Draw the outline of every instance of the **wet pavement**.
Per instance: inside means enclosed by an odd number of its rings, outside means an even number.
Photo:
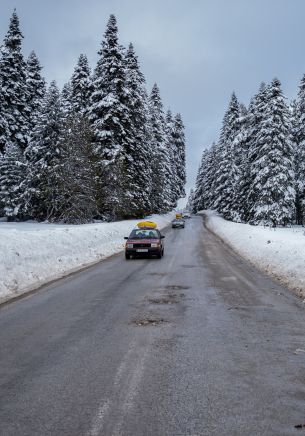
[[[104,435],[155,436],[204,435],[208,436],[259,435],[273,436],[305,435],[305,360],[305,307],[298,298],[265,276],[235,254],[204,227],[203,219],[198,216],[187,221],[185,229],[169,229],[165,231],[165,255],[163,259],[141,259],[126,261],[122,253],[74,275],[54,283],[23,299],[0,308],[0,435],[7,436],[90,436]]]

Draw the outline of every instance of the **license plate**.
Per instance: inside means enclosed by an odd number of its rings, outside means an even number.
[[[143,252],[141,253],[148,252],[148,249],[138,249],[135,251],[139,252]]]

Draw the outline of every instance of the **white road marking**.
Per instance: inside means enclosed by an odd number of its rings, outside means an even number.
[[[94,418],[92,423],[91,428],[86,436],[98,436],[102,434],[105,418],[110,410],[113,400],[113,399],[108,398],[102,400],[99,405],[98,410]],[[118,389],[123,375],[126,370],[127,366],[127,361],[130,355],[134,354],[135,342],[133,342],[130,346],[127,353],[125,354],[123,359],[117,370],[114,380],[114,386]]]
[[[144,371],[144,367],[147,354],[147,348],[142,354],[140,359],[134,369],[131,377],[123,403],[121,407],[121,411],[118,417],[118,420],[112,433],[113,436],[122,436],[123,432],[122,426],[124,422],[124,419],[128,412],[132,407],[137,393],[138,387],[140,383]]]
[[[117,417],[117,421],[114,429],[111,433],[112,436],[117,436],[122,435],[122,426],[126,415],[133,404],[142,375],[144,370],[145,362],[148,352],[148,348],[141,350],[141,355],[136,365],[134,365],[134,358],[136,343],[134,341],[129,348],[117,370],[113,384],[115,388],[111,399],[109,398],[103,399],[100,403],[98,410],[93,420],[87,436],[98,436],[102,435],[106,417],[115,403]],[[118,405],[117,401],[121,391],[126,392],[122,401],[122,404]],[[127,385],[125,389],[122,385],[123,378],[127,380]],[[132,357],[130,366],[128,361],[130,357]]]
[[[89,430],[88,436],[98,436],[100,435],[103,428],[104,419],[106,414],[108,413],[110,406],[110,404],[109,399],[105,399],[107,400],[102,401],[94,420],[93,420],[90,431]]]

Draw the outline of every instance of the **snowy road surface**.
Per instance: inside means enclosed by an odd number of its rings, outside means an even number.
[[[166,230],[166,254],[163,260],[124,260],[121,253],[87,270],[47,286],[31,296],[0,308],[0,434],[7,436],[72,436],[119,435],[138,436],[194,435],[219,436],[238,435],[281,436],[305,434],[294,426],[305,424],[305,308],[297,298],[239,258],[203,227],[202,217],[195,217],[187,222],[186,229]]]

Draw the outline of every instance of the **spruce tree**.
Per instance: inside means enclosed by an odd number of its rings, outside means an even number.
[[[300,225],[303,223],[302,204],[302,192],[303,188],[301,178],[301,173],[300,168],[301,164],[300,155],[302,148],[299,146],[302,142],[301,138],[302,134],[301,133],[302,131],[300,123],[301,114],[300,107],[300,102],[297,100],[293,100],[290,105],[291,121],[291,132],[294,151],[295,182],[295,189],[296,193],[295,198],[295,220],[296,224]]]
[[[153,86],[150,96],[149,102],[150,114],[150,120],[152,132],[152,170],[153,174],[152,191],[152,208],[154,213],[164,213],[170,209],[171,200],[170,181],[168,177],[170,173],[170,156],[166,146],[165,127],[165,123],[162,102],[159,89],[156,83]]]
[[[126,99],[126,105],[128,109],[130,121],[130,139],[125,156],[125,178],[127,182],[127,188],[125,192],[125,202],[128,207],[126,211],[126,215],[131,217],[144,216],[150,212],[151,208],[150,194],[151,190],[151,180],[152,174],[150,162],[151,158],[150,135],[148,127],[147,98],[145,87],[145,78],[140,70],[137,57],[132,44],[130,44],[125,57],[126,79],[126,87],[128,91]]]
[[[205,208],[204,203],[203,182],[204,173],[205,169],[205,162],[207,150],[204,150],[202,154],[201,160],[197,173],[195,189],[193,196],[192,205],[192,211],[196,214],[199,210],[203,210]]]
[[[26,213],[33,218],[39,220],[51,220],[57,216],[60,205],[58,190],[59,176],[61,169],[61,155],[59,146],[61,138],[63,120],[60,93],[54,80],[50,85],[43,100],[41,112],[36,124],[30,143],[26,150],[25,155],[28,162],[28,174],[26,182],[26,192],[24,197],[25,209]]]
[[[196,181],[195,192],[194,190],[192,205],[193,203],[193,212],[205,209],[209,209],[212,207],[215,200],[214,196],[213,185],[215,170],[215,151],[217,147],[214,142],[211,147],[204,150],[202,156],[200,165],[198,171]]]
[[[205,160],[205,166],[206,168],[202,182],[203,197],[204,203],[204,207],[207,209],[211,209],[213,206],[215,198],[213,197],[214,193],[213,187],[214,179],[217,167],[216,154],[217,144],[213,143],[211,147],[207,150],[207,154]]]
[[[194,213],[194,200],[195,192],[193,188],[191,188],[188,198],[188,200],[186,206],[186,210],[192,212],[190,213]]]
[[[30,109],[28,105],[28,96],[26,80],[26,67],[21,50],[22,40],[23,36],[20,30],[19,21],[16,11],[14,11],[10,21],[9,29],[4,39],[4,42],[1,48],[0,65],[0,92],[2,96],[0,100],[3,106],[1,108],[1,115],[4,119],[1,124],[5,124],[6,134],[3,134],[3,126],[1,130],[0,137],[2,141],[0,145],[0,150],[3,150],[6,142],[14,144],[24,150],[28,143],[29,129]]]
[[[202,206],[203,202],[202,187],[202,183],[204,167],[204,157],[205,149],[202,154],[202,155],[199,167],[197,173],[196,180],[195,189],[192,202],[192,212],[196,213],[200,210],[204,208]]]
[[[97,189],[95,160],[92,148],[92,132],[87,118],[82,114],[72,112],[66,120],[64,126],[59,144],[60,152],[60,160],[57,173],[57,206],[51,218],[54,221],[60,221],[72,224],[81,224],[91,222],[97,214]]]
[[[297,224],[305,224],[305,76],[304,74],[299,87],[298,97],[292,106],[292,137],[294,145],[295,175],[295,179],[296,183],[295,187],[296,191],[296,220]]]
[[[186,171],[186,159],[185,152],[186,154],[185,147],[186,147],[185,138],[184,126],[181,115],[178,113],[174,118],[173,134],[174,148],[176,155],[176,173],[178,178],[179,192],[179,199],[185,196]]]
[[[4,112],[4,96],[0,89],[0,156],[1,158],[3,151],[4,153],[4,148],[8,142],[8,125]]]
[[[118,41],[118,30],[115,16],[111,14],[107,27],[99,54],[99,59],[93,75],[93,89],[89,114],[94,136],[94,149],[102,167],[108,174],[109,194],[107,210],[101,212],[108,215],[110,219],[119,218],[125,216],[126,205],[123,200],[124,194],[128,188],[128,180],[126,181],[124,171],[126,163],[126,154],[130,144],[130,134],[131,126],[130,114],[126,105],[127,90],[126,87],[126,72],[124,62],[124,51]]]
[[[250,185],[249,185],[247,201],[247,221],[253,221],[254,206],[259,196],[259,187],[254,182],[256,175],[256,168],[254,164],[259,153],[260,146],[258,139],[260,133],[262,129],[262,122],[264,118],[267,101],[268,90],[269,86],[262,82],[256,95],[251,99],[248,111],[248,138],[247,145],[248,153],[249,175]]]
[[[236,176],[235,157],[233,143],[234,142],[238,127],[237,122],[239,115],[239,105],[235,94],[233,92],[228,109],[224,116],[220,139],[217,147],[218,161],[219,164],[216,169],[214,185],[213,187],[215,191],[214,193],[215,199],[213,207],[218,211],[223,214],[225,218],[232,218],[232,204],[233,204]]]
[[[257,144],[258,144],[256,157],[252,164],[252,173],[256,175],[253,182],[253,188],[257,193],[256,201],[252,207],[252,223],[273,226],[286,225],[292,222],[294,215],[294,201],[295,197],[294,180],[293,148],[291,138],[291,133],[290,114],[283,95],[279,79],[274,79],[268,89],[260,131],[257,137]]]
[[[65,83],[62,89],[60,97],[61,109],[62,116],[64,119],[68,119],[73,112],[72,95],[72,89],[71,82],[66,82],[68,83]]]
[[[165,143],[169,157],[169,162],[170,160],[168,179],[169,183],[170,205],[171,209],[177,206],[177,202],[181,195],[181,190],[180,177],[178,173],[178,168],[177,159],[178,153],[176,141],[174,139],[174,120],[172,114],[169,109],[166,114],[165,121]]]
[[[234,168],[235,168],[234,191],[233,199],[231,205],[230,215],[232,220],[238,222],[246,221],[248,214],[248,203],[249,187],[251,182],[250,177],[250,168],[248,154],[249,126],[249,120],[246,107],[241,103],[239,106],[239,115],[236,124],[236,135],[233,141],[232,148],[233,146]]]
[[[30,111],[29,118],[29,131],[31,135],[35,127],[37,120],[37,118],[40,112],[43,98],[45,94],[46,88],[45,79],[42,77],[41,72],[42,68],[36,55],[34,51],[32,51],[29,56],[26,65],[26,75],[27,97],[27,105]]]
[[[23,201],[22,200],[23,185],[26,172],[26,163],[23,154],[20,149],[16,144],[8,143],[4,150],[4,154],[0,158],[0,207],[4,212],[6,217],[10,220],[22,217],[22,212],[21,210]]]
[[[91,72],[88,61],[86,55],[82,54],[78,57],[78,61],[71,78],[71,101],[73,109],[76,113],[87,113],[89,109],[91,96],[92,92],[92,87]]]

